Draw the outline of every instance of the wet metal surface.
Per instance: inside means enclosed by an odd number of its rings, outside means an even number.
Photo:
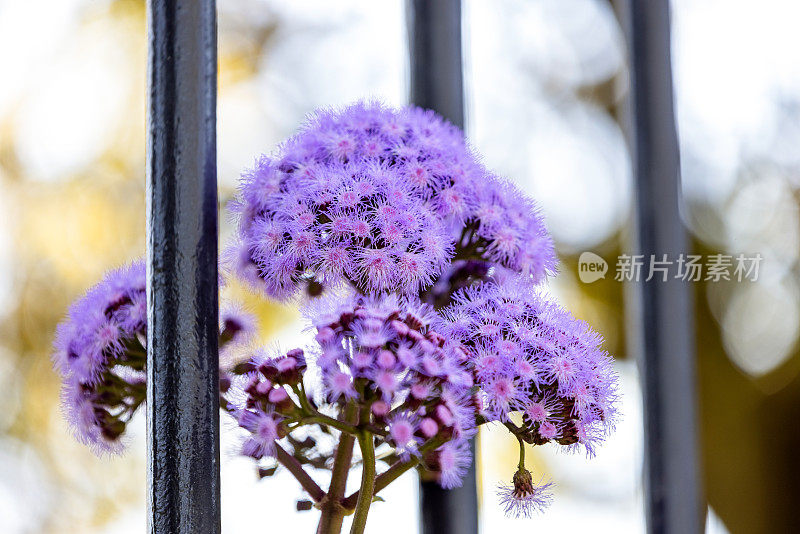
[[[147,152],[148,322],[148,532],[161,534],[218,533],[220,528],[218,369],[217,220],[216,158],[216,17],[214,0],[151,0],[148,6],[149,76]]]

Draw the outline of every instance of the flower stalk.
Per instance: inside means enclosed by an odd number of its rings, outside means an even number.
[[[374,446],[372,436],[367,432],[363,431],[358,434],[358,440],[362,456],[362,473],[361,484],[350,533],[353,534],[363,534],[365,530],[368,513],[373,500],[376,468]]]
[[[330,486],[327,495],[320,504],[321,514],[317,534],[338,534],[341,530],[344,517],[347,511],[342,502],[346,488],[349,471],[351,467],[355,437],[353,433],[341,432],[333,463]],[[357,424],[358,416],[358,405],[354,402],[350,402],[345,409],[344,420],[349,424]]]

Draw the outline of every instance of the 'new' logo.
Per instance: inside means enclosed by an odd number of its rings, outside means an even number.
[[[582,283],[591,283],[601,278],[604,278],[608,270],[608,264],[604,259],[596,254],[587,251],[582,253],[579,258],[578,265],[578,276]]]

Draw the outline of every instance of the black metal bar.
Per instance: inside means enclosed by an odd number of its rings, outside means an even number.
[[[631,286],[631,320],[632,348],[638,353],[643,389],[645,445],[645,497],[648,531],[652,533],[689,534],[702,532],[704,513],[698,454],[697,411],[691,286],[673,278],[666,282],[656,275],[650,282],[641,282]],[[681,254],[688,254],[685,231],[680,218],[679,151],[674,118],[670,45],[670,17],[668,0],[626,0],[618,2],[618,10],[627,39],[630,62],[630,91],[627,108],[628,130],[633,157],[637,197],[635,216],[638,254],[644,255],[646,267],[654,254],[660,260],[665,253],[673,261]]]
[[[464,123],[463,71],[462,65],[461,0],[408,0],[407,8],[410,66],[410,101],[421,107],[433,110],[463,129]],[[420,485],[421,525],[423,534],[476,534],[478,530],[478,504],[475,462],[464,478],[462,487],[452,490],[443,490],[436,481],[421,480]]]
[[[410,99],[413,104],[428,109],[432,109],[460,128],[464,126],[463,70],[462,59],[461,16],[461,0],[409,0],[407,4],[407,21],[409,36],[410,76]]]
[[[214,0],[152,0],[148,1],[149,85],[147,150],[148,318],[148,531],[154,534],[220,533],[218,354],[216,131],[216,13]]]

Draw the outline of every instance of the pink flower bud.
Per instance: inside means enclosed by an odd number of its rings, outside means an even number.
[[[325,327],[320,329],[316,335],[316,341],[321,345],[326,345],[331,343],[335,341],[336,337],[334,330],[328,327]]]
[[[420,423],[419,428],[422,434],[427,438],[431,438],[437,434],[439,430],[439,427],[435,420],[431,418],[424,418]]]
[[[385,369],[388,369],[393,367],[397,361],[393,353],[388,350],[381,350],[378,355],[377,362],[379,366]]]
[[[262,396],[267,396],[271,391],[273,387],[272,382],[268,380],[264,380],[256,384],[254,389],[256,394]]]
[[[378,417],[382,417],[386,416],[389,412],[390,408],[388,404],[384,401],[378,400],[372,404],[371,408],[374,415]]]
[[[269,402],[275,404],[279,404],[288,399],[288,393],[282,388],[272,389],[269,393],[268,398]]]
[[[297,365],[297,361],[292,357],[288,356],[281,359],[276,362],[276,366],[279,372],[284,373],[295,369]]]
[[[436,406],[435,413],[438,419],[444,426],[449,427],[453,425],[454,421],[453,415],[451,411],[444,405],[441,404]]]
[[[404,336],[408,334],[409,330],[408,326],[403,322],[396,320],[392,320],[391,325],[392,329],[400,336]]]

